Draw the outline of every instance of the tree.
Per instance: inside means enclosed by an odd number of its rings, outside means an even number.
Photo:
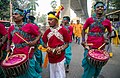
[[[115,11],[116,10],[120,10],[120,1],[118,0],[108,0],[107,6],[108,4],[107,8],[107,12]]]
[[[8,14],[10,13],[9,10],[9,0],[0,0],[0,18],[1,20],[8,19],[9,19],[10,15]],[[3,7],[3,5],[4,5],[4,6]]]
[[[34,11],[36,11],[36,6],[39,6],[39,4],[35,1],[39,1],[37,0],[29,0],[28,7],[29,8],[31,8],[32,14],[33,15],[34,15]]]
[[[40,23],[46,24],[47,16],[46,14],[42,14],[42,17],[41,15],[39,22],[40,20]]]

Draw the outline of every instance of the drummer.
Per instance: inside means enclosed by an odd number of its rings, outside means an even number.
[[[84,48],[85,46],[85,44],[87,43],[91,43],[94,45],[90,46],[92,49],[98,49],[98,47],[99,47],[103,44],[107,42],[110,36],[111,30],[111,24],[109,20],[104,17],[105,5],[103,2],[96,2],[96,4],[94,6],[95,15],[87,19],[83,27],[82,36],[82,40],[81,44]],[[83,49],[85,50],[84,53],[84,59],[82,61],[82,67],[84,68],[84,72],[82,76],[82,78],[92,78],[92,77],[96,78],[98,77],[100,72],[102,68],[103,67],[97,68],[93,66],[89,65],[86,59],[87,53],[88,53],[88,49]],[[106,41],[103,36],[105,29],[107,29],[109,33],[109,36],[108,34]],[[86,40],[85,37],[86,39],[85,34],[85,28],[86,30],[89,26],[88,36]],[[104,49],[104,47],[100,48],[103,49]]]
[[[7,49],[8,53],[10,51],[10,47],[11,43],[14,43],[15,47],[13,51],[13,54],[25,54],[29,59],[29,67],[27,71],[26,70],[25,74],[19,76],[18,78],[41,78],[40,74],[35,70],[35,61],[32,54],[33,54],[31,50],[29,55],[29,53],[28,53],[31,46],[32,46],[36,45],[38,40],[39,40],[41,35],[40,34],[38,26],[37,26],[34,24],[29,24],[31,23],[27,24],[29,23],[24,23],[23,20],[25,16],[24,15],[24,11],[21,9],[18,8],[14,11],[13,16],[14,23],[13,25],[9,27],[8,32],[8,40]],[[18,33],[22,38],[23,36],[24,40],[17,36],[16,33]]]
[[[1,61],[5,59],[6,55],[6,50],[5,52],[6,48],[7,36],[7,30],[6,30],[4,25],[0,22],[0,65],[1,63]],[[1,68],[1,65],[0,66],[0,78],[5,78],[5,76]]]

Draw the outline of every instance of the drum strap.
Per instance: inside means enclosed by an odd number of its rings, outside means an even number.
[[[57,37],[57,38],[63,42],[64,42],[63,37],[63,36],[57,31],[63,27],[61,27],[60,26],[56,29],[50,28],[51,32],[47,35],[48,39],[49,40],[53,35]]]
[[[93,36],[103,36],[104,33],[96,32],[89,32],[88,35]]]
[[[22,43],[20,44],[14,44],[16,48],[20,48],[24,47],[28,45],[27,43]]]
[[[99,27],[100,28],[102,32],[96,32],[98,33],[93,32],[89,32],[88,35],[95,36],[103,36],[104,32],[105,32],[105,28],[102,24],[102,22],[106,19],[103,17],[100,19],[99,19],[95,17],[93,17],[94,22],[91,24],[89,28],[90,30],[95,27]]]
[[[31,41],[35,39],[33,38],[31,38],[33,37],[29,34],[21,30],[20,27],[24,26],[26,24],[21,25],[23,26],[17,26],[15,23],[14,28],[14,29],[11,33],[12,36],[14,36],[14,33],[18,32],[19,34],[23,36],[23,38],[27,39]]]
[[[23,35],[21,36],[25,39],[29,39],[27,40],[32,41],[35,39],[31,37],[33,36],[21,30],[20,28],[26,24],[24,23],[23,25],[19,26],[18,27],[15,23],[14,25],[14,29],[11,33],[12,36],[14,36],[17,31],[20,35]],[[14,44],[16,48],[21,48],[27,46],[27,44],[25,43],[20,43],[18,44]]]

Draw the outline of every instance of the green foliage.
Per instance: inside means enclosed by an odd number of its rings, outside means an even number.
[[[9,14],[10,13],[9,10],[9,0],[0,0],[0,19],[8,19],[10,17]],[[3,5],[4,5],[4,6],[3,7]]]
[[[47,18],[47,15],[46,14],[42,14],[42,15],[39,20],[41,24],[42,23],[45,23]]]
[[[108,4],[107,8],[107,12],[110,12],[116,10],[120,10],[120,1],[118,0],[108,0],[108,1],[107,5]]]

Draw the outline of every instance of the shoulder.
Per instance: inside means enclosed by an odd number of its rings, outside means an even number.
[[[85,20],[89,20],[87,21],[92,20],[93,20],[93,17],[90,17]]]
[[[110,23],[110,20],[108,19],[103,20],[108,23]]]

